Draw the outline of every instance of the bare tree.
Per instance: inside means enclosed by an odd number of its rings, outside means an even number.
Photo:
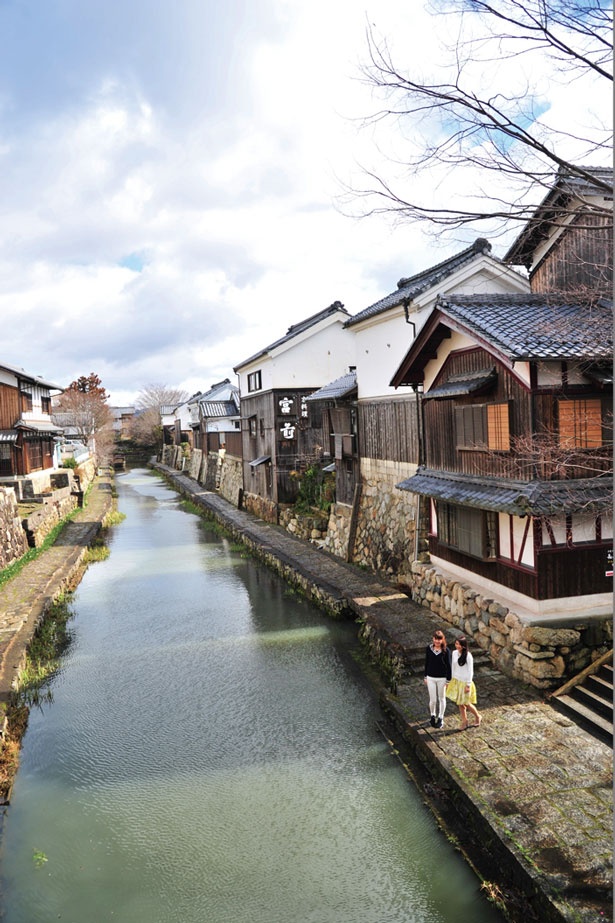
[[[175,388],[159,383],[152,383],[147,385],[139,392],[136,402],[136,412],[131,424],[131,434],[134,441],[148,447],[160,446],[162,442],[162,416],[165,408],[174,408],[189,397],[188,393],[179,388]]]
[[[586,93],[591,102],[597,81],[611,81],[612,15],[605,0],[432,0],[435,30],[443,22],[438,17],[458,16],[459,32],[455,45],[446,48],[443,76],[430,78],[416,72],[414,60],[404,66],[394,62],[387,40],[377,37],[372,26],[367,30],[368,61],[363,70],[364,79],[386,103],[365,122],[395,122],[406,141],[397,161],[403,164],[403,179],[387,180],[383,169],[363,169],[367,187],[348,189],[347,201],[360,202],[362,214],[390,213],[401,220],[428,220],[438,226],[458,228],[470,223],[491,221],[490,233],[513,220],[526,223],[553,182],[554,173],[571,177],[582,190],[584,180],[595,191],[612,196],[612,173],[588,169],[586,164],[611,165],[612,135],[610,125],[595,124],[592,129],[571,125],[555,127],[539,117],[532,86],[511,87],[508,77],[497,73],[503,62],[514,58],[516,69],[531,73],[531,66],[549,64],[553,80]],[[437,181],[455,176],[456,188],[453,200],[445,184],[439,201]],[[462,171],[474,170],[472,188],[464,188]],[[428,173],[436,179],[427,185],[414,180]],[[495,77],[486,90],[484,76],[490,69]],[[587,207],[606,213],[593,199]],[[394,172],[394,159],[388,158],[388,173]],[[474,185],[488,179],[488,191]],[[575,161],[566,158],[574,148]],[[482,88],[476,75],[481,72]]]
[[[110,454],[113,441],[113,415],[107,404],[108,395],[98,375],[93,372],[88,376],[81,376],[70,384],[55,402],[52,418],[85,445],[94,446],[97,457],[104,463]]]

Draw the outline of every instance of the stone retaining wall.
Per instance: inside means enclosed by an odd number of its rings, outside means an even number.
[[[242,508],[247,511],[260,518],[264,521],[277,524],[278,520],[278,510],[277,506],[272,500],[253,494],[245,492],[242,497]]]
[[[2,570],[26,553],[28,549],[28,540],[22,525],[18,509],[16,496],[14,488],[0,488],[0,570]]]
[[[612,621],[602,618],[582,620],[570,627],[551,625],[539,626],[524,619],[496,600],[484,597],[466,585],[446,578],[432,565],[413,562],[411,578],[400,583],[408,587],[413,600],[439,616],[444,621],[460,629],[488,654],[493,664],[502,672],[540,689],[554,689],[579,672],[612,647]]]
[[[226,454],[222,460],[220,470],[218,490],[221,496],[237,508],[240,506],[243,493],[243,466],[242,459],[231,455]]]
[[[77,507],[78,503],[77,496],[71,492],[70,486],[53,491],[52,495],[36,510],[23,520],[23,525],[29,546],[37,548],[41,546],[46,538],[57,525]]]
[[[326,511],[315,510],[308,514],[300,514],[295,511],[294,507],[290,506],[280,509],[279,515],[279,524],[292,534],[300,538],[321,544],[327,534],[329,515]]]
[[[361,489],[354,538],[350,535],[352,519],[352,509],[338,504],[332,511],[324,547],[345,560],[349,557],[352,562],[366,567],[387,578],[398,578],[410,572],[410,562],[416,558],[415,532],[417,497],[409,492],[397,489],[396,485],[414,473],[415,465],[367,458],[361,460]],[[348,553],[349,540],[353,542],[352,547]]]

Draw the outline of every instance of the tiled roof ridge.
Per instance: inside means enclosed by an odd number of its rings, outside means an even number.
[[[409,277],[402,277],[397,284],[398,289],[409,287],[411,283],[419,281],[423,277],[437,275],[439,270],[447,268],[458,261],[462,261],[466,258],[476,253],[481,253],[491,255],[492,247],[487,238],[476,238],[472,245],[440,262]]]
[[[369,317],[376,316],[389,308],[400,304],[403,299],[411,294],[415,297],[453,273],[457,269],[482,253],[499,263],[503,262],[491,254],[492,246],[485,237],[478,237],[471,245],[456,253],[446,259],[411,276],[402,278],[397,282],[397,290],[389,293],[345,321],[345,327],[349,327]]]
[[[468,304],[533,304],[558,305],[577,304],[582,307],[589,303],[607,307],[611,304],[611,300],[602,295],[595,296],[589,295],[582,296],[575,292],[531,292],[527,293],[503,293],[487,294],[483,293],[469,294],[451,294],[438,296],[438,303],[443,304],[449,303]]]

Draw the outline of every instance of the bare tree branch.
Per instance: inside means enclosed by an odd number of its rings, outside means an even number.
[[[436,16],[460,15],[461,33],[455,45],[449,48],[446,80],[429,80],[415,73],[412,64],[403,70],[395,64],[386,39],[378,39],[371,24],[367,29],[367,61],[362,70],[365,81],[387,103],[364,120],[365,125],[389,121],[399,126],[401,136],[408,138],[402,157],[388,159],[389,165],[402,166],[407,180],[388,180],[380,169],[364,168],[365,188],[347,188],[346,201],[361,201],[362,214],[390,213],[404,220],[427,220],[439,226],[460,227],[471,222],[492,220],[526,222],[553,184],[554,172],[587,182],[596,193],[613,196],[612,179],[603,172],[596,175],[588,161],[611,162],[612,133],[609,125],[595,126],[592,130],[550,127],[535,109],[531,86],[513,89],[505,84],[493,87],[489,93],[479,91],[475,77],[477,65],[519,55],[539,56],[543,65],[548,56],[560,80],[613,80],[608,68],[612,47],[611,30],[612,16],[602,0],[434,0]],[[487,176],[494,173],[510,181],[510,193],[486,194],[480,204],[471,204],[460,195],[442,202],[428,201],[422,185],[409,179],[435,169],[439,176],[455,176],[458,169],[470,167]],[[587,211],[611,216],[611,209],[597,204],[595,197],[586,201]],[[567,157],[572,145],[581,153],[574,162]],[[476,36],[476,25],[481,24],[483,32]],[[482,191],[465,189],[465,196]]]

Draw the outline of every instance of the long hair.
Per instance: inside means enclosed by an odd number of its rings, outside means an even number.
[[[442,640],[442,650],[445,651],[447,647],[446,643],[446,639],[444,633],[440,630],[436,630],[433,634],[433,638],[437,638]]]
[[[468,645],[466,637],[461,637],[457,639],[462,648],[462,650],[459,656],[458,662],[460,666],[464,666],[466,662],[468,653]]]

